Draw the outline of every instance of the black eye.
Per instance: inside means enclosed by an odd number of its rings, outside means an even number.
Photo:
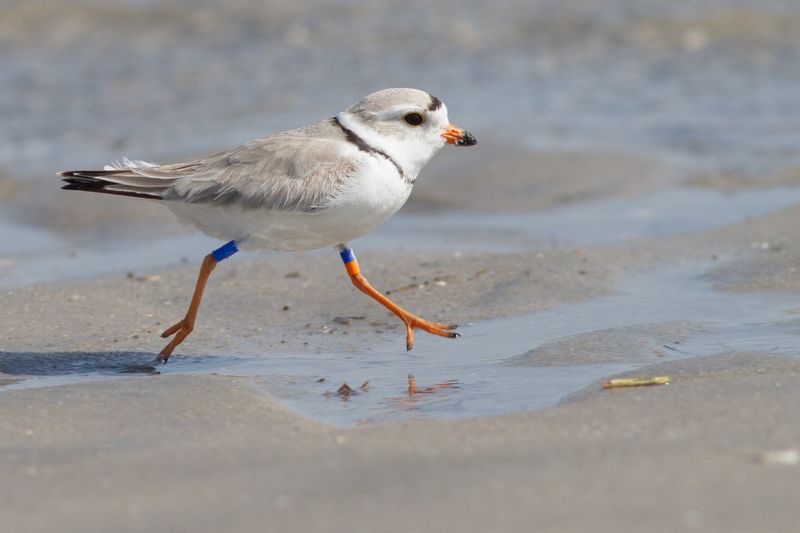
[[[424,122],[424,117],[419,113],[414,112],[404,115],[403,119],[406,123],[412,126],[418,126]]]

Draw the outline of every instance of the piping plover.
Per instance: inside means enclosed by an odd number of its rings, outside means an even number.
[[[403,309],[372,287],[362,273],[348,241],[364,235],[396,212],[405,203],[422,168],[446,143],[466,147],[477,144],[473,135],[449,123],[444,102],[426,92],[406,87],[374,92],[336,116],[304,127],[260,138],[233,149],[191,162],[163,165],[125,159],[99,170],[81,170],[60,172],[67,184],[62,188],[160,200],[179,217],[211,236],[228,242],[204,257],[190,306],[184,318],[161,334],[165,338],[175,335],[159,354],[164,362],[193,329],[206,283],[216,264],[240,250],[262,249],[294,251],[336,246],[353,284],[400,317],[406,326],[408,351],[413,347],[414,329],[420,329],[436,335],[454,338],[456,326],[429,322]]]

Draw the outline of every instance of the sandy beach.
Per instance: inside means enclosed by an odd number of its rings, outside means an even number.
[[[794,455],[800,436],[795,410],[800,372],[797,357],[763,350],[684,359],[666,348],[696,337],[705,325],[688,320],[593,330],[575,336],[532,343],[530,352],[506,358],[510,366],[593,365],[626,362],[638,365],[634,375],[669,375],[671,386],[602,391],[598,381],[552,407],[533,412],[453,421],[416,419],[347,429],[315,421],[285,408],[254,376],[171,374],[171,366],[192,355],[204,359],[231,352],[258,357],[269,366],[270,352],[316,354],[367,351],[380,338],[402,355],[402,332],[393,318],[351,290],[333,254],[250,256],[221,270],[211,287],[198,330],[166,368],[150,364],[162,345],[157,333],[180,315],[195,274],[195,265],[137,275],[32,285],[4,291],[4,348],[0,361],[4,379],[63,375],[106,372],[104,380],[2,391],[2,517],[9,530],[54,531],[230,530],[405,531],[422,526],[435,531],[550,531],[687,530],[728,531],[791,530],[799,525],[792,504],[798,485]],[[723,256],[704,274],[719,292],[750,293],[798,291],[797,246],[788,238],[800,222],[800,210],[793,207],[740,223],[672,237],[612,245],[510,253],[419,253],[413,256],[369,249],[360,255],[376,285],[394,290],[398,301],[436,319],[487,322],[614,294],[621,279],[655,269]],[[404,398],[404,375],[399,373],[367,394],[380,398]],[[474,344],[467,327],[464,337],[438,357],[459,357],[459,344]],[[796,334],[799,314],[785,325]],[[340,324],[336,318],[367,317]]]
[[[113,8],[72,0],[66,4],[12,2],[0,10],[0,42],[10,50],[0,102],[0,238],[0,530],[29,532],[182,531],[559,531],[799,531],[800,403],[800,154],[793,110],[800,104],[790,71],[800,62],[796,7],[786,2],[716,1],[686,9],[654,0],[631,6],[505,2],[493,11],[446,2],[436,8],[390,2],[368,13],[347,1],[341,8],[241,2],[223,13],[214,2],[177,1],[167,7],[131,0]],[[406,353],[400,321],[352,287],[334,250],[239,255],[219,265],[210,282],[195,330],[166,366],[157,363],[162,331],[184,315],[201,258],[218,242],[192,232],[154,202],[59,191],[55,171],[96,165],[124,156],[177,161],[333,113],[370,88],[414,83],[446,99],[452,119],[475,133],[480,142],[473,150],[445,150],[423,173],[406,208],[372,234],[353,243],[364,272],[376,287],[427,319],[460,324],[462,339],[439,339],[417,332],[415,350]],[[669,376],[670,385],[603,390],[604,380],[625,376]],[[386,21],[427,20],[409,33]],[[332,27],[356,27],[347,45]],[[408,373],[414,373],[420,392],[409,394]],[[336,392],[345,381],[353,393]]]
[[[800,368],[795,358],[765,354],[739,353],[652,368],[676,379],[669,387],[587,393],[553,409],[529,414],[456,422],[414,422],[342,431],[295,415],[234,377],[148,377],[2,394],[4,449],[2,457],[4,526],[10,530],[53,531],[231,530],[406,531],[420,527],[436,530],[552,531],[685,530],[743,531],[795,529],[798,521],[792,510],[797,484],[796,467],[771,463],[769,453],[797,442],[800,434],[794,421]]]

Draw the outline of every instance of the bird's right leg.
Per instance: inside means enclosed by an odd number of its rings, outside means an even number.
[[[174,335],[171,341],[162,349],[159,355],[161,360],[166,363],[174,350],[193,330],[196,318],[201,302],[206,284],[211,273],[219,262],[229,257],[238,251],[233,240],[221,247],[206,256],[203,261],[200,270],[191,302],[184,318],[180,321],[164,331],[161,335],[164,339]]]
[[[407,311],[396,304],[371,286],[367,280],[361,273],[360,267],[352,250],[345,244],[339,244],[337,248],[353,284],[360,290],[378,302],[400,318],[405,324],[407,336],[406,343],[407,350],[412,350],[414,342],[414,329],[420,329],[435,335],[451,338],[459,338],[459,334],[453,331],[458,327],[454,324],[442,324],[428,321]]]

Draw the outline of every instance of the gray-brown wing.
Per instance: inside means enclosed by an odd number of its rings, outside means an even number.
[[[340,129],[329,122],[322,122],[307,127],[252,141],[235,149],[191,162],[135,170],[140,177],[170,180],[170,185],[161,196],[167,200],[177,200],[189,203],[232,204],[253,208],[258,207],[282,210],[314,211],[326,208],[347,185],[348,179],[356,173],[357,167],[352,159],[343,154],[342,143],[346,142]]]

